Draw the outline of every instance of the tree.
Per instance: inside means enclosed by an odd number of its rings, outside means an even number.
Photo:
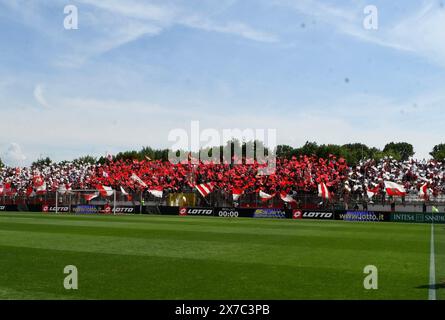
[[[369,148],[368,146],[361,143],[353,143],[349,144],[346,144],[341,147],[343,154],[343,156],[350,165],[356,165],[361,161],[359,160],[369,159],[374,157],[374,153],[373,149]]]
[[[395,158],[403,161],[407,160],[415,154],[414,150],[413,145],[405,142],[401,142],[397,143],[392,142],[388,144],[387,144],[383,150],[384,153],[399,155]]]
[[[344,157],[346,154],[341,146],[337,145],[330,144],[328,145],[323,145],[319,146],[318,153],[317,151],[317,156],[320,157],[327,159],[328,158],[332,155],[339,157]]]
[[[97,163],[97,159],[95,157],[88,155],[86,156],[80,157],[72,161],[75,163],[95,164]]]
[[[282,158],[291,158],[295,151],[291,146],[285,145],[278,145],[277,148],[277,157]]]
[[[430,154],[434,159],[438,161],[442,161],[445,160],[445,144],[439,144],[434,147],[433,150]]]
[[[52,161],[49,157],[45,157],[47,158],[41,158],[32,163],[32,165],[30,166],[34,167],[47,166],[51,165]]]
[[[134,150],[132,151],[127,151],[118,153],[115,158],[117,160],[142,160],[142,159],[141,155],[136,151]]]
[[[4,167],[5,166],[2,160],[1,159],[0,157],[0,169]]]
[[[299,153],[302,155],[306,155],[310,156],[313,155],[317,155],[318,151],[319,148],[317,143],[315,142],[310,142],[308,140],[302,148],[300,148]]]

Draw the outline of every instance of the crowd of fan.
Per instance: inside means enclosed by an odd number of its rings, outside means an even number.
[[[427,160],[420,161],[411,159],[406,161],[398,161],[390,157],[377,162],[373,160],[361,161],[359,165],[351,168],[348,181],[352,194],[364,194],[369,189],[378,189],[380,194],[383,195],[385,189],[384,184],[385,181],[391,181],[403,185],[408,195],[417,196],[422,186],[427,185],[428,190],[428,194],[434,197],[445,194],[445,163],[433,160],[425,161]]]
[[[152,189],[162,189],[167,192],[188,191],[198,183],[215,182],[215,188],[230,193],[235,189],[242,190],[247,194],[261,191],[271,194],[280,193],[293,194],[297,193],[316,194],[319,183],[325,183],[331,193],[338,195],[349,193],[353,195],[365,195],[368,189],[379,186],[382,193],[384,189],[384,181],[392,181],[404,185],[408,192],[415,193],[426,183],[434,195],[445,194],[445,164],[437,161],[397,161],[391,158],[386,158],[378,162],[372,160],[362,161],[358,166],[349,167],[344,159],[331,156],[326,160],[312,156],[303,156],[289,159],[277,159],[276,171],[269,175],[258,175],[258,169],[264,166],[257,163],[246,165],[201,163],[197,165],[187,164],[175,165],[165,161],[143,161],[129,160],[109,161],[104,164],[93,164],[71,163],[42,165],[25,168],[15,168],[7,167],[0,170],[0,193],[5,194],[6,190],[11,194],[23,195],[36,186],[36,177],[45,183],[46,192],[50,192],[59,189],[94,189],[99,185],[111,186],[118,191],[121,187],[130,192],[145,188]],[[131,178],[134,173],[148,186],[143,187]]]

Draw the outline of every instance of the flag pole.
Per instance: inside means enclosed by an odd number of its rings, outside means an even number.
[[[210,204],[204,196],[204,199],[207,205],[210,206],[212,206]]]
[[[202,197],[208,206],[210,206],[210,204],[204,196],[199,192],[198,192]]]
[[[140,194],[140,214],[142,214],[142,205],[143,195],[143,191],[141,191]]]
[[[116,190],[112,190],[114,191],[113,194],[114,198],[113,207],[113,215],[117,214],[116,213]]]

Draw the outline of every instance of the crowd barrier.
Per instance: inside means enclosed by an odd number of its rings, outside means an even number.
[[[57,207],[46,205],[0,205],[0,212],[24,212],[61,213],[88,214],[150,214],[184,216],[204,216],[226,218],[254,218],[258,219],[265,218],[271,219],[318,220],[340,220],[352,222],[393,222],[416,223],[433,223],[445,224],[445,213],[424,213],[402,212],[368,211],[324,210],[325,211],[315,210],[281,209],[267,208],[242,208],[220,207],[211,208],[207,207],[183,207],[161,206],[148,206],[142,207],[142,212],[140,206],[117,206],[114,208],[108,205],[80,205],[66,206],[62,205]]]

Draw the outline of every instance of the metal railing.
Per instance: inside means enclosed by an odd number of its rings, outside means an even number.
[[[240,197],[239,201],[233,201],[232,194],[221,191],[216,191],[203,198],[196,190],[190,190],[189,193],[195,193],[196,201],[195,206],[204,207],[265,207],[278,208],[293,207],[307,209],[343,208],[350,209],[358,206],[363,207],[370,205],[414,205],[441,206],[445,205],[445,196],[432,197],[428,200],[421,199],[416,195],[408,195],[405,197],[386,197],[378,195],[370,199],[361,195],[339,195],[329,201],[323,201],[318,195],[309,193],[299,194],[294,197],[296,203],[291,205],[284,202],[277,196],[266,202],[262,201],[258,194],[245,194]],[[89,204],[94,205],[113,204],[133,206],[144,205],[168,205],[168,198],[169,192],[164,192],[163,198],[157,198],[147,192],[132,192],[126,195],[117,190],[113,196],[105,197],[99,194],[95,199],[88,201],[82,196],[89,191],[83,190],[81,191],[72,191],[63,193],[49,192],[41,195],[37,195],[30,197],[23,195],[4,195],[0,196],[0,205],[37,205],[41,204],[52,205],[82,205]],[[98,192],[96,189],[91,191]]]

